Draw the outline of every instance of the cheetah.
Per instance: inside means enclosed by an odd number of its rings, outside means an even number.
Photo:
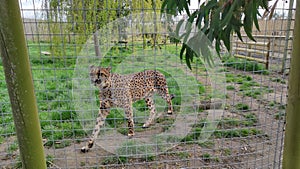
[[[134,136],[134,127],[133,114],[132,103],[136,101],[144,99],[146,104],[150,111],[149,117],[143,125],[143,129],[149,127],[153,122],[156,114],[153,96],[155,92],[162,97],[167,102],[168,106],[167,114],[172,115],[173,111],[172,100],[175,96],[169,94],[169,90],[166,81],[165,76],[157,70],[146,70],[142,72],[127,75],[123,75],[111,73],[111,68],[101,68],[97,66],[92,65],[90,68],[90,74],[91,82],[94,86],[98,87],[100,91],[99,93],[100,107],[96,123],[91,136],[86,145],[86,146],[81,149],[82,152],[88,152],[90,148],[92,148],[95,140],[99,133],[100,129],[104,124],[106,118],[110,112],[110,107],[118,107],[124,109],[126,117],[128,121],[128,138]]]

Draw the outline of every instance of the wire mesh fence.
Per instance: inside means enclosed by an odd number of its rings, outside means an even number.
[[[195,58],[190,70],[186,65],[184,60],[179,59],[182,43],[174,33],[177,31],[182,34],[184,29],[176,29],[182,18],[187,16],[172,17],[160,14],[161,1],[155,1],[154,5],[147,1],[138,0],[124,1],[47,1],[30,0],[20,2],[21,9],[33,77],[47,164],[48,168],[281,168],[288,73],[294,17],[294,9],[283,2],[276,8],[274,18],[259,20],[261,31],[254,31],[255,43],[244,37],[243,44],[232,35],[232,56],[224,50],[220,59],[215,52],[213,45],[204,40],[199,44],[188,44],[192,50],[197,50],[198,45],[207,43],[215,64],[212,66],[204,59]],[[20,168],[21,164],[9,99],[4,77],[3,68],[1,63],[0,80],[0,164],[1,168]],[[156,92],[165,87],[153,74],[137,74],[146,71],[158,71],[165,78],[170,97],[175,96],[172,100],[173,115],[168,115],[168,104],[163,94]],[[100,131],[98,138],[94,140],[93,147],[84,153],[80,150],[89,143],[92,132]],[[131,111],[133,115],[135,136],[128,136],[133,127],[129,125]],[[146,129],[142,126],[156,110],[155,118]],[[95,74],[91,73],[91,64],[98,68]],[[156,89],[147,88],[152,81]],[[106,67],[110,67],[109,75],[105,76]],[[96,129],[104,119],[104,125]],[[109,108],[109,114],[102,116]],[[94,74],[97,80],[91,81]],[[138,93],[135,99],[132,93]],[[258,59],[265,61],[260,63]],[[269,65],[266,69],[266,61]]]

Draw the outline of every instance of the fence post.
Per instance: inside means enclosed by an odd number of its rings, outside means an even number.
[[[267,70],[269,70],[269,62],[270,58],[269,60],[270,54],[270,45],[271,43],[269,38],[268,37],[267,49],[266,60],[266,64],[265,65]]]
[[[45,159],[40,127],[36,102],[34,91],[33,82],[30,67],[23,26],[21,19],[20,9],[19,7],[18,0],[0,0],[0,9],[1,13],[0,18],[0,50],[4,68],[7,85],[11,103],[14,120],[19,146],[22,163],[22,167],[28,169],[34,169],[32,168],[42,169],[46,168]]]
[[[290,31],[289,29],[291,28],[292,16],[292,12],[294,1],[295,0],[290,0],[288,16],[287,29],[289,30],[286,32],[285,41],[284,51],[282,64],[281,73],[285,74],[283,73],[285,73],[286,65],[287,56],[288,44],[290,37]]]
[[[297,0],[296,5],[296,11],[293,41],[293,48],[291,62],[291,66],[289,78],[288,99],[286,112],[287,116],[286,129],[284,140],[283,167],[283,169],[300,168],[300,123],[299,124],[300,118],[300,90],[299,92],[300,86],[300,80],[299,76],[300,68],[300,47],[299,49],[300,41],[300,0]]]

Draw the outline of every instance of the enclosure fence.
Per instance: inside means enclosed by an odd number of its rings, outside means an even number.
[[[273,18],[259,20],[260,30],[252,31],[256,42],[251,41],[242,33],[244,42],[240,42],[234,34],[231,38],[232,51],[223,50],[219,58],[212,43],[209,50],[215,64],[211,67],[206,59],[194,58],[190,69],[180,57],[182,43],[174,33],[178,25],[186,16],[172,17],[160,13],[161,1],[146,1],[140,0],[96,1],[20,0],[20,4],[29,54],[41,126],[47,168],[257,168],[281,168],[287,91],[287,82],[292,46],[295,9],[284,1],[280,1]],[[21,168],[18,146],[2,63],[0,61],[0,168]],[[157,86],[161,81],[156,82],[157,76],[134,76],[139,72],[158,71],[165,78],[172,102],[173,114],[168,116],[168,103],[162,94],[155,92],[153,96],[140,94],[154,103],[149,107],[143,99],[131,103],[131,93],[138,90],[134,87],[129,91],[130,84],[137,87],[140,82],[145,88],[141,91],[148,91],[146,79],[152,79]],[[107,100],[99,98],[98,95],[108,97],[105,91],[109,91],[110,103],[115,102],[118,106],[112,106],[103,126],[99,128],[100,133],[92,148],[83,154],[81,150],[87,143],[99,119],[99,109]],[[110,73],[119,76],[108,88],[99,89],[96,81],[91,81],[91,64],[101,69],[111,67]],[[126,109],[121,106],[130,100],[127,106],[132,107],[135,136],[127,137],[131,129],[127,122]],[[154,104],[156,112],[154,120],[150,126],[146,128],[142,127],[151,114],[151,108]],[[197,50],[198,44],[188,44],[192,50]],[[184,33],[182,28],[179,33]],[[98,77],[102,76],[99,71]],[[140,81],[135,78],[140,77]]]

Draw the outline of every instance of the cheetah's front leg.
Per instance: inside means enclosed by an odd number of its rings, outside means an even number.
[[[134,123],[133,116],[132,103],[131,103],[127,105],[129,106],[127,107],[125,107],[125,114],[127,118],[128,122],[128,137],[130,137],[134,136]]]
[[[105,100],[100,102],[100,108],[94,129],[91,136],[90,137],[89,141],[86,144],[86,146],[81,148],[81,152],[83,152],[84,153],[89,151],[89,149],[93,147],[95,139],[97,139],[97,137],[100,131],[100,128],[104,125],[105,121],[106,118],[110,111],[111,104],[110,100]]]

